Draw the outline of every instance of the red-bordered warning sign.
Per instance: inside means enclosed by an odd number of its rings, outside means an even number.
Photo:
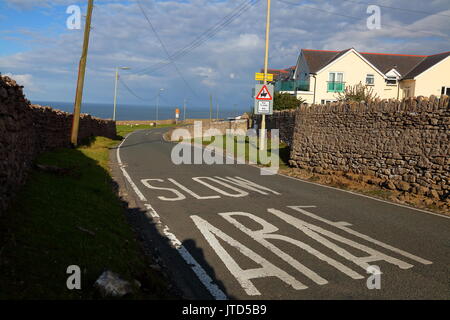
[[[257,95],[255,99],[258,100],[271,100],[273,99],[266,85],[263,85],[261,89]]]

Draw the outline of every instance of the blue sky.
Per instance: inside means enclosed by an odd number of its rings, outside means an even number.
[[[255,85],[254,74],[262,66],[264,55],[265,0],[257,1],[214,35],[201,45],[174,60],[176,67],[170,62],[161,69],[149,68],[155,64],[167,61],[167,57],[135,0],[96,0],[95,4],[84,96],[86,102],[112,103],[114,83],[114,67],[127,65],[131,70],[121,72],[121,79],[139,98],[130,93],[121,83],[119,97],[121,103],[153,105],[158,88],[165,87],[163,104],[180,105],[185,97],[193,106],[208,107],[210,92],[224,108],[236,105],[246,110],[251,104],[251,88]],[[300,48],[339,50],[351,47],[361,51],[394,53],[431,54],[450,50],[450,2],[446,0],[374,0],[369,3],[381,5],[381,30],[369,30],[366,25],[368,0],[312,1],[288,0],[272,0],[272,26],[269,64],[271,68],[282,68],[295,65]],[[67,9],[68,5],[79,5],[84,15],[87,1],[65,0],[1,0],[0,5],[0,73],[11,75],[24,86],[27,97],[33,101],[72,101],[74,97],[78,63],[80,56],[83,30],[70,30],[66,29]],[[170,54],[175,53],[218,22],[248,0],[216,1],[204,0],[166,1],[140,0],[144,10]]]

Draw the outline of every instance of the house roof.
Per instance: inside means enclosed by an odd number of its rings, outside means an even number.
[[[433,66],[443,60],[449,56],[450,56],[450,50],[449,52],[445,52],[438,54],[428,56],[403,77],[405,79],[411,79],[415,77]]]
[[[306,49],[302,49],[302,54],[304,57],[308,65],[310,73],[315,73],[331,62],[336,55],[340,53],[340,51],[315,50]]]
[[[381,53],[357,52],[362,56],[381,72],[386,73],[394,68],[401,74],[403,78],[412,78],[423,72],[450,55],[450,52],[446,52],[430,56],[422,55],[391,54]],[[339,51],[302,49],[302,53],[309,67],[311,73],[315,73],[340,57],[353,48]]]
[[[274,80],[279,80],[288,78],[290,76],[290,72],[296,68],[296,66],[295,66],[284,69],[268,69],[268,73],[273,74],[274,74]],[[262,73],[265,71],[262,68],[260,72]]]

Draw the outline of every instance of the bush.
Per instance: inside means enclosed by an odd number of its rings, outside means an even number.
[[[361,83],[351,86],[346,87],[344,92],[339,92],[338,95],[337,99],[340,101],[351,102],[349,101],[358,102],[364,101],[367,102],[371,102],[379,98],[378,97],[373,91],[373,88],[369,86],[366,86]]]
[[[286,93],[282,93],[276,92],[274,95],[274,100],[273,109],[275,110],[297,109],[304,101],[303,99],[298,99],[294,96],[290,94]]]

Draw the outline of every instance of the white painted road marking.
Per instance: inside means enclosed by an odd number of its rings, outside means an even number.
[[[227,235],[223,232],[210,224],[205,220],[195,215],[191,217],[197,227],[228,269],[233,275],[248,295],[259,295],[261,294],[251,281],[251,279],[270,277],[276,277],[283,281],[292,287],[297,290],[307,288],[306,286],[284,271],[277,267],[261,256],[236,240]],[[217,238],[221,239],[230,245],[234,247],[241,253],[261,266],[260,268],[256,268],[243,270],[237,263],[228,253],[219,242]]]
[[[206,240],[241,286],[248,295],[261,295],[251,280],[256,278],[277,277],[297,290],[307,288],[307,286],[299,282],[293,277],[258,254],[212,225],[197,215],[193,215],[191,218]],[[326,285],[328,281],[268,241],[272,239],[285,241],[295,245],[304,250],[316,258],[327,263],[339,271],[353,279],[363,279],[364,277],[355,271],[334,259],[329,257],[301,241],[279,234],[274,233],[280,231],[277,227],[256,215],[245,212],[226,212],[219,215],[299,271],[317,284]],[[323,228],[307,222],[276,209],[270,208],[267,211],[293,226],[322,245],[330,249],[340,256],[366,270],[372,267],[368,262],[384,261],[403,269],[410,269],[413,265],[369,247],[339,235]],[[304,210],[315,206],[290,206],[290,208],[345,231],[350,234],[402,255],[423,264],[431,264],[432,262],[421,258],[391,246],[348,228],[348,222],[333,222]],[[261,268],[243,270],[218,241],[217,237],[237,249],[242,254],[259,264]],[[252,230],[236,220],[235,216],[249,218],[263,227],[257,230]],[[355,256],[329,239],[339,242],[368,254],[365,258]]]
[[[221,195],[211,195],[203,196],[198,194],[174,179],[172,178],[166,178],[169,182],[196,199],[201,200],[218,199],[222,196],[236,198],[248,196],[250,191],[266,195],[272,194],[277,195],[282,195],[278,192],[238,176],[234,177],[222,177],[217,176],[213,177],[192,177],[192,180],[213,191]],[[157,196],[159,200],[168,201],[179,201],[187,199],[185,195],[177,189],[157,186],[149,183],[153,181],[162,183],[166,180],[153,178],[154,179],[141,179],[141,183],[146,187],[153,190],[163,190],[175,194],[175,197]],[[223,189],[235,190],[235,193],[231,193]],[[219,185],[225,188],[221,188],[216,185]]]
[[[281,240],[295,245],[311,254],[321,260],[326,262],[345,274],[354,279],[362,279],[363,276],[354,271],[335,260],[326,256],[305,243],[279,234],[275,234],[279,229],[261,218],[252,214],[244,212],[230,212],[219,214],[229,222],[271,251],[318,284],[322,285],[329,282],[306,267],[271,243],[266,239],[272,239]],[[233,216],[244,216],[249,218],[260,224],[264,228],[254,231],[246,227],[233,218]]]
[[[306,207],[300,206],[288,206],[291,208],[298,211],[303,214],[338,228],[360,238],[397,253],[411,259],[423,264],[432,264],[432,262],[409,253],[377,240],[353,230],[347,227],[352,225],[345,222],[333,222],[324,218],[318,216],[314,214],[303,209],[301,209]]]
[[[208,242],[218,254],[229,270],[236,278],[248,295],[257,295],[261,294],[253,284],[251,279],[275,276],[297,290],[304,289],[308,287],[241,243],[233,239],[198,216],[190,216],[205,238],[209,237]],[[413,265],[390,256],[302,220],[275,209],[268,209],[268,212],[291,224],[308,236],[331,249],[339,255],[361,267],[368,266],[370,262],[383,260],[397,266],[402,269],[407,269],[413,267]],[[249,229],[253,239],[257,241],[286,261],[290,261],[295,268],[299,269],[313,281],[321,285],[326,284],[327,280],[304,266],[287,254],[271,244],[267,239],[277,239],[293,243],[319,259],[326,262],[348,276],[359,280],[359,274],[333,259],[328,257],[311,247],[297,240],[273,233],[279,230],[275,227],[261,218],[264,232],[259,233]],[[225,294],[213,281],[205,271],[170,230],[167,225],[163,225],[163,233],[177,250],[181,256],[190,266],[201,282],[215,299],[227,299]],[[305,210],[306,206],[291,206],[290,208],[298,212],[347,232],[352,235],[387,249],[423,264],[431,264],[432,262],[391,246],[348,228],[351,224],[344,222],[332,222]],[[242,270],[220,244],[216,238],[219,238],[238,249],[242,253],[257,262],[262,268]],[[117,156],[119,166],[124,176],[147,209],[147,217],[160,221],[160,217],[134,183],[126,170],[121,160],[119,151],[126,138],[118,145]],[[368,256],[362,258],[354,256],[326,238],[349,245],[366,252]],[[223,178],[217,177],[207,179],[214,182],[221,181],[233,184],[229,177]],[[226,219],[242,231],[247,228],[238,222]],[[242,212],[221,213],[224,218],[238,214],[242,214]],[[264,189],[257,189],[252,191],[264,194]],[[273,227],[277,229],[270,233],[266,231]],[[262,186],[273,194],[280,194]],[[157,179],[143,179],[149,181],[161,181]],[[247,188],[243,185],[238,186],[250,190],[246,183]],[[179,197],[178,193],[166,189]],[[173,183],[174,179],[168,179]],[[186,191],[175,184],[179,188]]]
[[[173,233],[169,232],[169,228],[166,224],[163,228],[163,233],[170,241],[173,246],[188,265],[189,265],[200,281],[205,287],[214,299],[219,300],[227,300],[228,298],[224,292],[218,287],[207,273],[176,237]],[[122,164],[120,156],[120,148],[125,141],[132,133],[129,133],[119,145],[116,152],[118,164],[123,174],[141,201],[145,202],[144,205],[147,209],[147,216],[159,218],[157,219],[160,223],[159,216],[156,211],[147,201],[147,200],[134,183]]]

